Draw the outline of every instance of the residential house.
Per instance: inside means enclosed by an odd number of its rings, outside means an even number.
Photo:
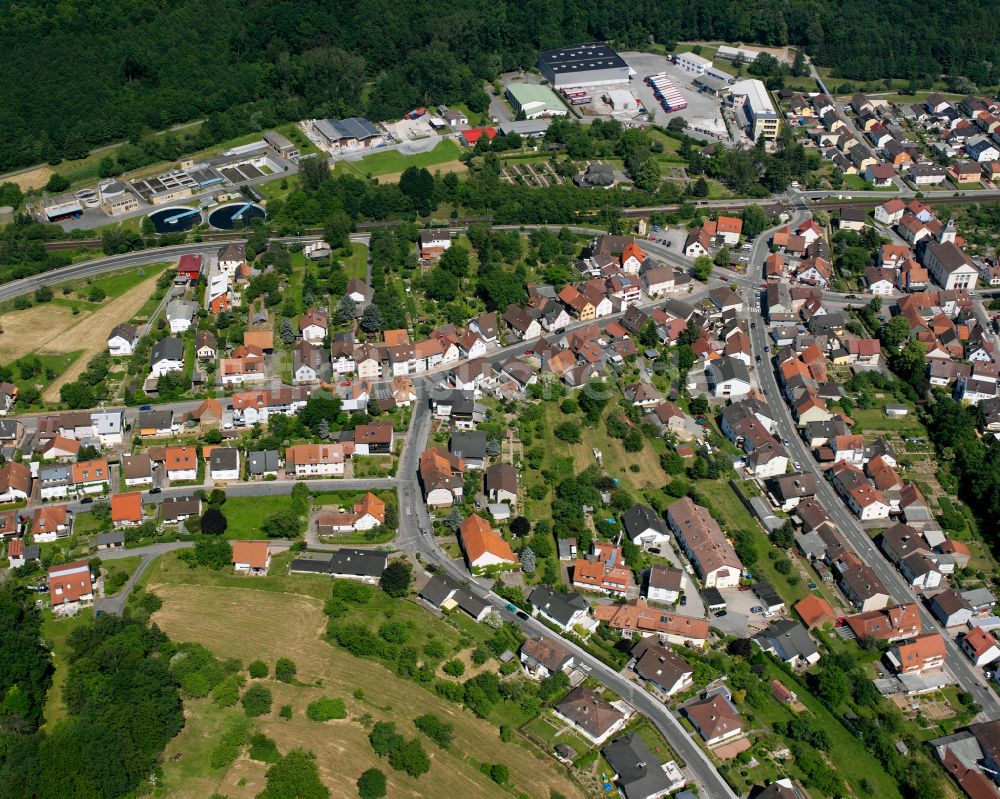
[[[616,740],[602,750],[603,757],[614,773],[612,779],[625,799],[654,799],[664,796],[683,787],[685,778],[673,760],[663,765],[638,733],[632,732]]]
[[[526,673],[536,679],[544,679],[551,675],[561,672],[567,672],[573,667],[574,657],[570,650],[556,640],[548,638],[531,638],[523,643],[520,653],[520,660]]]
[[[621,521],[626,534],[632,542],[646,549],[661,546],[669,540],[669,530],[663,519],[651,508],[645,505],[637,503],[622,514]]]
[[[631,652],[633,659],[631,667],[636,674],[654,685],[664,694],[669,697],[688,689],[693,685],[693,669],[689,663],[671,649],[659,643],[655,637],[641,638],[633,647]]]
[[[647,583],[646,598],[651,602],[655,602],[672,605],[677,603],[683,589],[684,582],[683,571],[678,568],[654,565],[649,568]]]
[[[710,635],[708,620],[666,612],[662,608],[651,605],[643,597],[621,604],[598,604],[594,606],[592,612],[595,619],[606,622],[611,628],[619,631],[622,637],[630,639],[637,637],[658,636],[661,641],[696,648],[704,647]]]
[[[586,558],[579,558],[573,563],[573,586],[616,596],[625,596],[634,586],[634,578],[631,570],[626,564],[620,548],[608,542],[594,541],[592,554]]]
[[[819,661],[820,655],[814,642],[803,625],[791,619],[782,619],[774,622],[767,628],[752,639],[762,650],[771,654],[788,665],[805,667]]]
[[[299,330],[303,340],[313,344],[320,344],[325,340],[329,326],[329,315],[327,311],[314,306],[307,309],[299,321]]]
[[[462,522],[459,528],[459,539],[470,571],[483,570],[499,567],[503,568],[518,567],[521,561],[498,531],[494,530],[487,521],[477,514],[472,514]]]
[[[248,473],[251,478],[277,477],[280,466],[280,455],[278,450],[260,450],[247,453]]]
[[[743,570],[743,565],[728,539],[707,509],[697,505],[689,497],[683,497],[667,507],[667,522],[706,587],[725,588],[738,586]]]
[[[603,699],[595,691],[580,685],[568,694],[565,699],[554,708],[554,713],[566,721],[577,731],[596,744],[600,744],[624,726],[628,718],[626,714]]]
[[[577,629],[586,631],[594,627],[596,622],[588,616],[589,603],[583,596],[574,592],[563,593],[545,585],[536,586],[528,597],[532,607],[532,614],[565,631]]]
[[[737,358],[726,356],[709,364],[706,369],[709,389],[713,396],[736,399],[744,396],[750,392],[752,388],[748,368],[745,362]]]
[[[198,311],[198,303],[176,299],[168,302],[165,313],[171,334],[183,333],[190,329],[193,320]]]
[[[438,448],[425,451],[421,454],[419,464],[419,473],[424,492],[425,502],[431,507],[446,507],[461,499],[463,492],[465,465],[463,460],[442,449]]]
[[[184,369],[184,344],[180,339],[173,337],[166,337],[153,345],[150,356],[150,369],[153,377],[159,377],[169,372],[180,371]]]
[[[847,617],[846,623],[859,639],[891,642],[915,636],[921,632],[922,626],[919,609],[915,602],[902,605],[872,610]]]
[[[165,497],[160,506],[162,521],[166,524],[182,523],[189,517],[201,515],[201,500],[194,496],[184,496],[180,497]]]
[[[1000,645],[994,635],[981,627],[974,627],[958,639],[962,650],[977,667],[985,666],[1000,660]]]
[[[518,482],[516,469],[510,464],[498,462],[485,469],[484,475],[486,496],[492,502],[506,502],[513,506],[517,503]]]
[[[36,543],[44,543],[67,537],[72,533],[73,517],[66,505],[46,505],[35,509],[32,519],[32,540]]]
[[[50,567],[48,571],[48,580],[51,606],[73,606],[83,603],[88,603],[94,599],[93,584],[88,562],[84,559],[69,563]]]
[[[388,563],[388,554],[384,551],[360,549],[342,548],[330,554],[319,555],[315,554],[305,555],[292,561],[289,572],[327,575],[337,579],[352,579],[369,584],[377,584]]]
[[[131,355],[139,339],[138,331],[136,327],[128,323],[120,323],[113,328],[108,337],[108,350],[111,357],[126,356]]]
[[[248,541],[232,541],[232,563],[235,572],[253,575],[266,575],[270,565],[271,557],[271,550],[269,542],[265,540],[252,540]]]
[[[742,735],[745,722],[731,701],[724,694],[719,693],[703,698],[686,706],[683,711],[707,746],[713,746]]]
[[[111,476],[109,463],[105,458],[74,463],[71,468],[71,479],[73,487],[78,495],[103,494],[110,492],[111,482]]]
[[[493,611],[492,605],[481,599],[467,588],[449,576],[438,574],[431,578],[420,591],[419,596],[432,606],[446,612],[459,608],[476,621],[480,622]]]
[[[914,638],[898,644],[886,652],[886,659],[895,672],[899,674],[920,674],[924,672],[939,669],[943,667],[946,654],[945,642],[941,633],[929,632],[918,635]]]
[[[811,593],[794,605],[794,609],[807,629],[811,630],[826,624],[833,624],[836,618],[832,607],[827,600],[813,593]]]
[[[31,493],[31,471],[27,465],[14,461],[8,461],[0,467],[0,503],[11,503],[27,499]]]
[[[115,527],[132,527],[140,525],[144,518],[141,492],[115,493],[111,499],[111,518]]]
[[[209,477],[215,482],[224,482],[239,481],[241,474],[241,456],[238,448],[230,447],[214,447],[208,457],[209,467]]]
[[[287,447],[285,451],[286,473],[296,477],[343,477],[345,468],[345,461],[355,449],[353,443],[335,443],[333,444],[301,444]]]

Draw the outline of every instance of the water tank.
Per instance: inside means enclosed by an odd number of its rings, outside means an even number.
[[[88,188],[76,192],[75,196],[84,207],[89,207],[91,208],[99,206],[101,202],[101,198],[97,191]]]
[[[15,212],[13,206],[0,206],[0,225],[13,223],[15,218]]]

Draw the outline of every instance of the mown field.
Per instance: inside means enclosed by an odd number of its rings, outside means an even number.
[[[274,695],[274,712],[257,721],[256,727],[275,740],[281,753],[300,746],[315,751],[322,779],[336,798],[357,797],[354,781],[368,767],[382,767],[389,779],[389,797],[502,797],[511,795],[479,772],[477,759],[507,763],[516,790],[547,799],[555,791],[566,797],[582,797],[582,793],[555,762],[525,742],[501,743],[498,728],[372,662],[355,658],[321,640],[327,621],[321,606],[331,587],[327,578],[301,575],[250,579],[189,569],[171,555],[163,558],[153,567],[146,583],[165,603],[152,619],[175,640],[201,642],[221,658],[234,657],[246,663],[258,657],[272,664],[279,656],[293,659],[298,667],[297,686],[266,680]],[[234,799],[252,799],[261,789],[266,766],[243,757],[227,769],[211,769],[208,760],[212,744],[233,714],[202,700],[186,703],[187,724],[184,731],[167,747],[159,796],[203,798],[217,791]],[[363,721],[391,720],[408,738],[417,735],[411,719],[432,712],[455,726],[455,744],[445,752],[424,741],[432,762],[430,772],[415,780],[390,768],[372,752]],[[339,697],[347,703],[349,719],[320,725],[305,718],[306,704],[322,696]],[[415,606],[409,606],[426,628],[454,630]],[[278,719],[276,709],[285,704],[293,705],[291,720]],[[364,694],[362,701],[353,697],[359,688]]]

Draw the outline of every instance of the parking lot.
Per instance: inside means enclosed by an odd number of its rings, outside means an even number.
[[[670,63],[666,57],[645,53],[621,53],[622,57],[637,73],[630,82],[630,88],[648,110],[652,122],[665,125],[676,116],[682,116],[690,126],[717,132],[719,138],[729,139],[718,102],[714,97],[698,91],[693,84],[693,76],[688,72]],[[671,113],[665,112],[650,87],[643,81],[648,75],[663,73],[674,83],[684,96],[688,103],[687,109]]]

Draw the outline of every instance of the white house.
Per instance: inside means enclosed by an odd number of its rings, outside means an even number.
[[[743,361],[732,357],[727,356],[709,364],[706,370],[709,388],[714,397],[727,397],[735,399],[744,396],[750,392],[752,386],[747,366]]]
[[[123,443],[124,409],[114,411],[95,411],[91,415],[94,431],[102,447],[109,448]]]
[[[238,481],[240,477],[241,456],[239,449],[227,447],[215,447],[209,457],[209,473],[212,480],[219,481]]]
[[[644,548],[659,547],[669,541],[670,536],[669,529],[664,519],[651,508],[638,502],[622,514],[621,521],[626,534],[632,542]]]
[[[184,369],[184,344],[180,339],[173,337],[167,337],[156,343],[151,350],[150,363],[151,374],[155,377],[159,377],[169,372],[180,371]]]
[[[108,348],[110,355],[114,357],[131,355],[138,340],[138,331],[136,327],[128,323],[121,323],[112,329],[108,339]]]
[[[647,591],[646,596],[648,601],[664,604],[675,604],[679,599],[683,584],[683,571],[678,568],[671,568],[655,565],[650,568],[647,584]]]
[[[167,304],[166,311],[166,317],[169,324],[170,333],[181,333],[186,331],[191,328],[192,321],[198,309],[197,304],[193,302],[189,302],[181,300],[172,300]]]
[[[243,243],[232,242],[225,245],[220,251],[218,257],[218,267],[225,274],[230,277],[234,277],[237,269],[246,261],[246,249]]]

